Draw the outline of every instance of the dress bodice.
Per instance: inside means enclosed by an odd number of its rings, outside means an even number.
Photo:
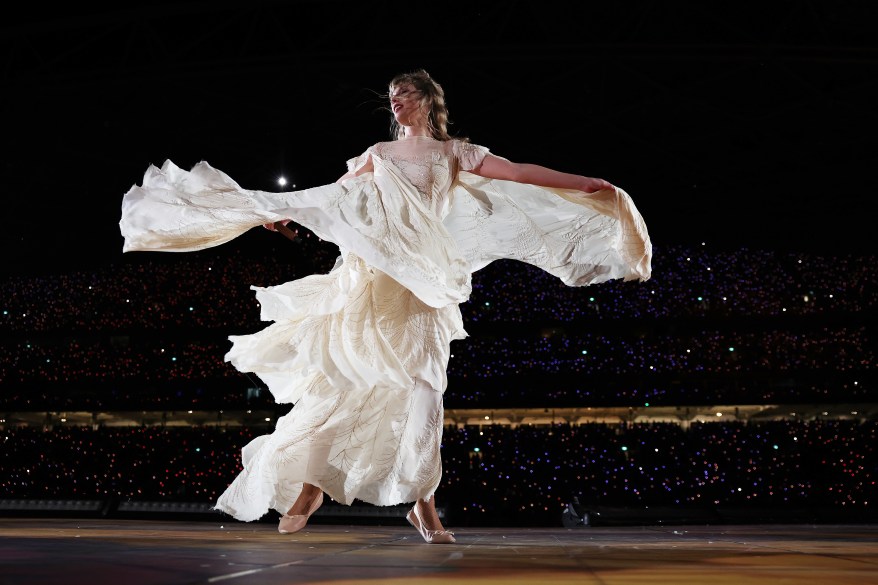
[[[382,173],[382,164],[392,164],[411,184],[419,193],[424,204],[440,219],[446,216],[450,207],[449,192],[459,170],[470,171],[476,168],[490,151],[486,148],[456,139],[441,141],[426,136],[416,136],[388,142],[381,142],[374,145],[359,157],[348,161],[348,170],[355,170],[368,162],[369,156],[380,159],[381,163],[375,165],[375,173]]]

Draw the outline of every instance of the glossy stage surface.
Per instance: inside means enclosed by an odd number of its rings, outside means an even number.
[[[469,528],[456,530],[457,545],[427,545],[409,526],[315,525],[293,535],[279,535],[274,524],[229,522],[26,518],[0,518],[0,583],[39,585],[111,584],[115,585],[226,584],[230,585],[321,584],[435,584],[450,583],[629,584],[878,584],[878,525],[753,525],[582,527],[570,528]]]

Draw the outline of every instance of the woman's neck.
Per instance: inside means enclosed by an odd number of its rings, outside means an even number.
[[[422,136],[420,137],[431,137],[431,133],[429,132],[428,128],[417,126],[405,127],[404,137],[407,138]]]

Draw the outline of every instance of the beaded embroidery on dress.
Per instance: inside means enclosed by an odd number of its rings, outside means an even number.
[[[378,505],[392,505],[432,497],[441,479],[442,402],[451,341],[466,337],[458,305],[469,298],[471,273],[498,258],[514,258],[540,267],[575,287],[617,278],[646,280],[650,275],[651,246],[645,225],[627,194],[618,189],[589,194],[486,179],[471,174],[489,150],[457,139],[445,142],[419,137],[376,144],[347,164],[352,171],[372,161],[374,171],[342,182],[294,192],[272,193],[245,189],[203,161],[187,173],[167,160],[161,169],[150,167],[141,186],[134,186],[123,196],[121,226],[125,251],[188,251],[222,244],[254,227],[289,218],[339,246],[340,255],[332,271],[269,287],[254,287],[264,321],[272,323],[254,334],[231,337],[226,360],[242,372],[255,373],[268,387],[277,402],[295,404],[270,433],[256,438],[242,450],[243,469],[215,505],[240,520],[256,520],[272,509],[284,514],[294,504],[304,481],[318,486],[334,500],[348,504],[356,499]]]

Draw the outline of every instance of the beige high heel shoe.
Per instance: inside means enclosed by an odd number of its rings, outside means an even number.
[[[297,515],[291,515],[283,514],[279,522],[278,531],[282,534],[289,534],[297,532],[304,528],[307,523],[308,519],[323,503],[323,493],[321,492],[320,496],[315,500],[307,514]]]
[[[456,541],[452,532],[445,530],[429,530],[425,528],[422,520],[418,512],[416,503],[412,510],[407,513],[406,518],[411,525],[418,531],[427,543],[434,544],[446,544],[455,543]]]

